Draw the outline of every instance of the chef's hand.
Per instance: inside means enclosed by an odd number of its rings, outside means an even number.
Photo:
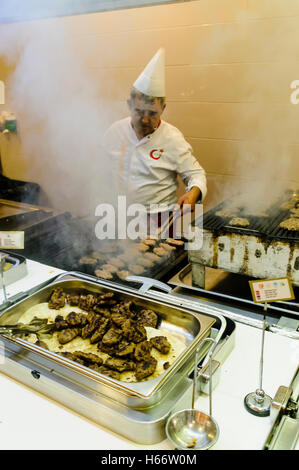
[[[174,211],[181,209],[181,214],[185,213],[189,211],[193,212],[195,208],[195,205],[199,198],[201,194],[201,192],[199,188],[194,186],[191,190],[182,195],[178,200],[176,206],[174,207]]]

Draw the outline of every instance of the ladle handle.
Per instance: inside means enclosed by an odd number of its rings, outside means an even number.
[[[4,270],[6,259],[6,254],[1,253],[0,255],[1,257],[0,265],[1,271],[2,290],[3,294],[4,302],[5,304],[7,302],[7,298],[5,282],[4,275]]]
[[[215,347],[217,343],[213,338],[205,338],[203,342],[201,344],[196,350],[194,366],[194,377],[193,381],[192,402],[192,409],[194,409],[196,391],[199,377],[203,374],[201,370],[198,374],[197,364],[198,366],[198,358],[199,352],[204,342],[210,341],[214,343],[213,344],[210,349],[208,353],[209,361],[209,413],[212,418],[212,359]]]

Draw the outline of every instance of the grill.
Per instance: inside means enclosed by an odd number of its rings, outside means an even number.
[[[89,237],[89,241],[86,245],[86,238],[84,244],[80,244],[80,247],[69,246],[50,258],[50,264],[56,267],[67,270],[74,270],[95,276],[95,271],[101,268],[105,264],[109,264],[110,259],[126,253],[127,249],[127,243],[118,240],[115,252],[109,252],[108,244],[103,241],[96,240],[94,237]],[[144,267],[144,271],[140,275],[156,279],[162,279],[165,275],[178,268],[187,257],[186,252],[183,247],[181,248],[178,247],[175,252],[168,252],[155,263],[153,267],[149,268]],[[83,256],[90,256],[93,249],[99,251],[103,254],[103,259],[95,264],[87,264],[80,261]],[[111,273],[112,277],[112,281],[126,284],[127,281],[120,279],[116,273]],[[129,264],[134,264],[134,256],[126,264],[121,270],[129,270]],[[75,244],[81,238],[81,234],[79,237],[74,239]],[[129,272],[134,275],[139,273]],[[152,252],[151,248],[148,252]]]
[[[16,180],[14,180],[4,176],[1,172],[2,170],[0,161],[0,198],[31,204],[37,204],[41,193],[40,186],[36,183],[27,182]]]
[[[109,264],[110,259],[126,252],[128,242],[125,240],[118,240],[113,250],[110,248],[115,244],[109,240],[97,240],[94,229],[98,219],[88,217],[64,219],[55,226],[49,223],[42,236],[35,237],[25,245],[25,254],[28,258],[68,271],[76,271],[95,276],[95,270],[101,269],[102,264]],[[166,275],[172,274],[178,270],[185,262],[187,257],[187,253],[182,246],[160,258],[160,261],[155,263],[152,268],[146,268],[140,275],[160,280]],[[80,262],[81,258],[92,256],[93,251],[99,251],[101,254],[101,260],[93,264]],[[127,284],[127,281],[121,280],[115,272],[110,280],[122,284]],[[132,254],[132,258],[127,262],[125,267],[120,269],[128,270],[128,264],[134,263],[134,258]],[[133,271],[129,273],[135,275]]]
[[[285,240],[299,242],[299,231],[290,231],[279,226],[282,221],[292,217],[290,210],[282,210],[281,205],[289,200],[285,197],[289,194],[287,192],[282,199],[269,207],[266,212],[267,216],[256,216],[248,215],[245,208],[240,208],[238,212],[235,213],[234,217],[247,218],[250,224],[248,227],[231,226],[227,224],[233,217],[223,217],[215,215],[217,212],[228,211],[233,202],[227,200],[203,215],[203,228],[207,230],[218,231],[218,232],[239,233],[245,235],[254,235],[270,239]],[[293,209],[297,207],[296,202],[294,202]]]
[[[202,249],[189,252],[189,260],[192,266],[193,282],[200,287],[205,288],[205,266],[222,269],[234,273],[243,274],[255,278],[275,278],[288,276],[295,285],[299,286],[299,231],[289,231],[278,226],[283,220],[293,217],[291,210],[299,207],[299,192],[285,192],[275,203],[268,207],[265,214],[255,216],[247,213],[244,207],[236,209],[235,201],[225,201],[203,215],[202,223],[204,232]],[[229,225],[230,220],[234,217],[245,218],[249,221],[249,225],[244,227]],[[216,215],[220,210],[225,216]]]

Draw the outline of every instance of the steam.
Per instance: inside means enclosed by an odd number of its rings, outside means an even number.
[[[69,209],[72,213],[93,214],[98,203],[108,201],[113,192],[109,172],[110,162],[106,162],[101,146],[103,132],[111,122],[122,117],[115,102],[105,100],[107,84],[98,82],[90,75],[75,48],[74,38],[69,35],[62,19],[44,20],[0,26],[0,57],[11,63],[15,68],[8,84],[7,97],[11,110],[17,115],[23,156],[27,163],[28,175],[24,175],[24,179],[39,182],[49,196],[50,204],[59,209]],[[299,175],[294,172],[294,154],[291,147],[296,140],[299,106],[291,105],[289,99],[291,91],[288,86],[296,78],[292,52],[297,48],[294,34],[276,35],[259,28],[253,38],[252,21],[244,11],[240,11],[236,24],[214,24],[194,47],[198,50],[198,63],[227,63],[227,58],[236,63],[260,61],[261,67],[244,68],[244,76],[238,75],[238,80],[242,82],[243,93],[232,114],[228,108],[222,110],[223,121],[219,121],[219,139],[225,139],[235,144],[233,157],[228,149],[224,157],[229,162],[232,169],[222,170],[222,180],[229,182],[209,189],[208,197],[214,204],[238,194],[247,193],[245,199],[249,205],[266,206],[288,187],[298,188]],[[231,76],[232,97],[237,95],[238,85],[235,92],[235,77]],[[208,163],[198,155],[199,160],[209,172]],[[273,57],[273,64],[267,68],[263,63]],[[169,120],[176,126],[171,117],[171,103],[168,112]],[[285,90],[285,101],[281,100],[282,86]],[[287,61],[281,66],[280,57],[286,57]],[[202,85],[198,76],[198,87]],[[250,50],[255,51],[250,58]]]
[[[282,20],[277,19],[268,27],[261,21],[254,21],[247,11],[240,11],[236,23],[230,24],[216,24],[208,28],[197,46],[198,60],[205,64],[230,64],[231,85],[224,70],[224,81],[230,88],[224,96],[215,91],[215,102],[219,101],[219,114],[216,118],[215,138],[223,141],[220,158],[224,155],[226,165],[219,164],[219,172],[209,175],[212,182],[208,194],[209,207],[213,206],[227,199],[236,200],[237,194],[245,210],[263,210],[273,203],[288,189],[299,189],[299,165],[294,161],[299,150],[295,151],[294,143],[298,145],[298,122],[299,106],[290,104],[291,82],[299,77],[296,67],[298,39],[294,29],[288,30]],[[212,180],[219,182],[218,187]],[[205,168],[204,155],[202,163]],[[237,72],[233,74],[234,66]],[[206,137],[211,138],[211,132]]]
[[[75,50],[70,37],[59,20],[5,25],[0,30],[0,55],[16,64],[15,69],[9,80],[9,105],[17,116],[19,124],[19,133],[21,141],[22,154],[28,161],[28,175],[24,175],[29,181],[37,180],[48,195],[52,206],[62,210],[69,210],[76,214],[94,214],[95,207],[101,202],[108,199],[110,190],[108,166],[101,146],[103,133],[113,119],[111,103],[106,103],[103,97],[105,84],[98,83],[89,75]]]

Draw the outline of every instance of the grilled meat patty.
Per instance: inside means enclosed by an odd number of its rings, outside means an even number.
[[[287,230],[292,231],[299,231],[299,218],[297,218],[293,217],[285,220],[280,223],[280,227]]]
[[[76,351],[72,354],[74,354],[74,356],[82,360],[87,363],[92,364],[102,365],[103,363],[103,362],[102,358],[97,355],[93,353],[87,353],[79,351]]]
[[[102,339],[102,343],[105,345],[110,346],[112,346],[116,344],[121,340],[122,336],[122,330],[117,329],[113,327],[106,332]]]
[[[94,344],[98,342],[102,339],[104,335],[106,330],[109,323],[109,319],[105,318],[102,318],[100,321],[100,326],[98,327],[94,330],[90,339],[91,344]]]
[[[154,267],[154,263],[150,260],[144,257],[139,257],[136,259],[136,263],[139,265],[143,266],[147,268],[151,268]]]
[[[103,270],[104,269],[96,269],[94,272],[95,275],[100,278],[104,279],[109,280],[113,279],[113,276],[111,272]]]
[[[157,336],[153,338],[151,338],[150,342],[153,347],[163,354],[168,354],[171,348],[171,346],[168,340],[165,336]]]
[[[140,361],[145,360],[150,358],[150,354],[152,347],[151,342],[146,340],[137,344],[134,352],[134,356],[137,361]]]
[[[56,289],[55,287],[51,295],[50,299],[48,303],[49,308],[54,309],[59,309],[64,307],[65,305],[66,298],[66,294],[61,287],[57,287]]]
[[[140,381],[149,376],[152,375],[155,370],[157,366],[157,361],[154,357],[150,356],[150,357],[137,363],[135,371],[135,375],[137,380]]]
[[[166,238],[166,243],[177,246],[184,246],[184,241],[178,239],[168,238],[167,240]]]
[[[78,328],[69,328],[61,330],[58,335],[58,340],[60,344],[65,344],[71,341],[77,336],[79,335],[80,331],[80,329]]]
[[[134,321],[130,319],[127,319],[122,325],[122,333],[125,338],[129,341],[131,341],[135,343],[138,343],[146,339],[146,331],[143,325],[139,324]]]
[[[82,326],[86,325],[87,321],[87,316],[80,313],[72,312],[70,312],[65,319],[69,326]]]
[[[149,326],[155,328],[156,328],[158,320],[158,317],[156,313],[151,310],[147,309],[142,309],[144,310],[141,310],[137,317],[137,321],[144,326]]]
[[[175,251],[176,249],[176,247],[171,245],[167,243],[160,243],[159,247],[160,247],[167,251]]]
[[[113,357],[106,359],[105,366],[106,366],[110,368],[119,372],[130,371],[135,369],[135,364],[133,361],[117,358],[111,358]]]
[[[136,346],[135,343],[131,342],[127,342],[126,340],[122,340],[118,345],[118,349],[115,351],[115,355],[121,357],[131,355],[134,351]]]
[[[152,247],[156,245],[157,240],[153,239],[149,239],[151,238],[147,239],[142,239],[141,242],[146,245]]]
[[[129,264],[128,267],[131,273],[132,272],[134,274],[139,275],[143,274],[145,272],[145,268],[144,267],[137,264]]]
[[[116,273],[117,275],[120,279],[125,281],[127,277],[128,276],[132,274],[127,270],[121,270]]]
[[[93,307],[97,302],[97,296],[92,294],[87,294],[89,295],[81,295],[80,298],[78,306],[83,310],[90,311]]]
[[[145,253],[144,256],[145,258],[150,260],[151,261],[155,263],[160,263],[161,261],[161,257],[154,253],[150,253],[152,252],[148,253]]]
[[[246,227],[250,225],[250,222],[245,218],[237,217],[233,217],[228,223],[228,225],[233,226],[235,226]]]
[[[67,297],[67,303],[71,306],[78,306],[79,304],[80,299],[80,295],[78,294],[68,294]]]
[[[64,318],[63,316],[59,315],[57,315],[55,319],[55,330],[59,331],[64,329],[69,328],[69,324],[68,323]]]
[[[125,267],[125,262],[120,259],[121,258],[114,257],[109,260],[109,264],[110,264],[114,266],[119,269],[121,269]]]
[[[164,248],[158,247],[159,248],[154,248],[153,251],[153,253],[159,256],[160,257],[162,257],[166,255],[167,253],[167,252]]]
[[[115,265],[111,264],[104,264],[100,267],[106,271],[113,273],[115,273],[119,270],[118,269]]]

